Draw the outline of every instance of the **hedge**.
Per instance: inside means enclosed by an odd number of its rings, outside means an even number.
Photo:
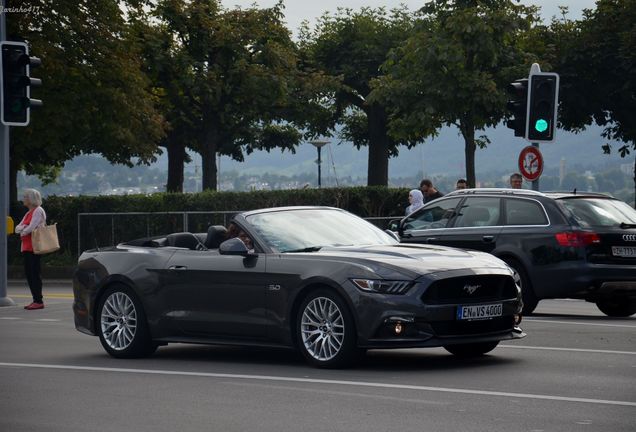
[[[403,188],[371,187],[356,187],[352,188],[335,188],[240,192],[206,192],[187,194],[164,193],[149,195],[63,197],[51,196],[44,200],[43,206],[47,213],[48,223],[57,223],[61,248],[60,252],[45,257],[48,265],[58,260],[64,263],[75,260],[78,254],[77,227],[79,213],[109,213],[152,212],[158,215],[154,218],[141,218],[133,218],[125,216],[118,217],[115,238],[120,241],[151,235],[162,234],[183,230],[181,219],[175,215],[166,216],[166,212],[203,211],[241,211],[271,207],[303,205],[318,205],[342,208],[362,217],[401,217],[408,202],[408,190]],[[95,217],[82,220],[82,250],[111,243],[112,232],[110,218]],[[188,223],[191,232],[204,232],[209,224],[224,223],[218,216],[200,215]],[[19,262],[19,239],[12,235],[9,242],[9,263]],[[18,222],[27,209],[17,205],[12,207],[12,214]]]

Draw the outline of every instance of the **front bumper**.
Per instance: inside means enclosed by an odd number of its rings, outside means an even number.
[[[429,285],[424,282],[418,284],[405,295],[387,295],[367,293],[361,293],[357,300],[358,324],[358,346],[362,348],[397,348],[436,347],[457,344],[478,343],[524,338],[526,333],[515,322],[515,316],[521,312],[521,302],[519,297],[506,299],[494,298],[473,303],[465,300],[460,300],[443,304],[428,304],[423,301],[423,296]],[[486,319],[462,320],[457,318],[458,306],[465,305],[496,304],[502,304],[501,316]],[[399,321],[400,331],[396,333],[395,326]]]

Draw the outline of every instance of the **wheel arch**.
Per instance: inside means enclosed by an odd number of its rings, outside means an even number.
[[[533,274],[529,270],[530,266],[524,258],[512,251],[506,250],[494,252],[494,255],[501,260],[506,261],[510,259],[518,262],[522,265],[526,275],[530,280],[532,291],[536,296],[536,291],[535,287],[536,285],[535,280]]]

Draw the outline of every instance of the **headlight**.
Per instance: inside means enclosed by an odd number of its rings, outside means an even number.
[[[364,291],[388,294],[405,294],[412,286],[414,282],[408,281],[393,281],[381,280],[359,279],[352,279],[352,282],[360,289]]]

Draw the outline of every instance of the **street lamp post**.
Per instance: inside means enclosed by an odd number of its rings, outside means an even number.
[[[317,148],[318,160],[317,158],[316,162],[318,166],[318,188],[321,188],[321,148],[327,144],[329,143],[329,141],[323,140],[313,140],[308,142],[313,145]]]

